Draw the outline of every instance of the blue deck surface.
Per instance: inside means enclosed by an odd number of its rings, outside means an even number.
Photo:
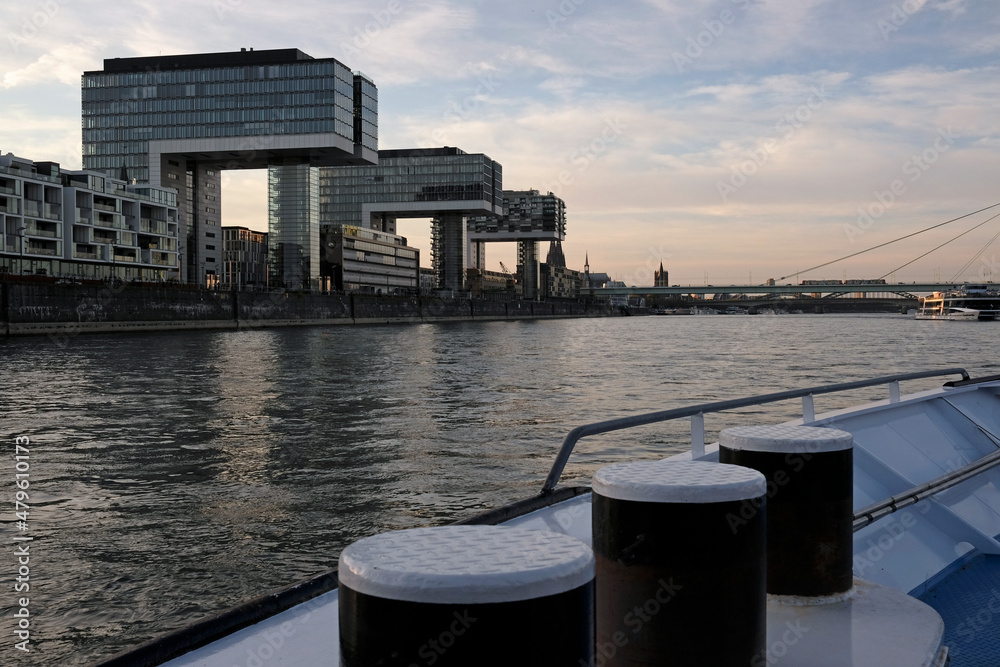
[[[951,667],[1000,667],[1000,556],[979,556],[968,562],[920,597],[922,601],[934,608],[942,617],[946,627],[944,641],[951,651]]]

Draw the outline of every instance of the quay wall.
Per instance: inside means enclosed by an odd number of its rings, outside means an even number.
[[[281,291],[265,292],[223,292],[184,286],[133,284],[60,284],[53,282],[0,282],[0,335],[70,335],[87,332],[142,331],[189,329],[242,329],[282,326],[391,323],[567,317],[600,317],[620,315],[618,309],[606,305],[563,302],[492,301],[427,297],[397,297],[350,294],[313,294]]]

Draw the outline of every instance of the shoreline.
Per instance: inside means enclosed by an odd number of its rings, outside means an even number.
[[[623,314],[614,306],[573,301],[495,301],[406,296],[383,296],[352,294],[312,294],[296,292],[221,292],[177,286],[141,284],[59,284],[52,282],[0,283],[0,335],[65,337],[88,333],[201,330],[247,330],[278,327],[347,325],[352,326],[443,322],[536,320],[619,316]]]

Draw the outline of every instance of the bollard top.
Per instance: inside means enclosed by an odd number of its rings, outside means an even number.
[[[735,450],[745,450],[759,452],[784,453],[821,453],[848,450],[853,447],[853,437],[850,433],[837,429],[821,427],[792,425],[770,425],[768,426],[744,426],[725,429],[720,434],[720,446]]]
[[[707,503],[737,501],[760,497],[766,494],[766,479],[760,472],[743,466],[699,461],[662,461],[639,461],[611,464],[600,469],[594,474],[592,484],[593,492],[608,498],[644,502],[679,503]]]
[[[474,604],[507,602],[540,598],[570,591],[590,582],[594,576],[594,557],[591,548],[579,540],[560,533],[499,526],[462,525],[411,529],[385,533],[362,539],[349,546],[340,554],[338,576],[340,583],[362,594],[395,600],[442,604]]]

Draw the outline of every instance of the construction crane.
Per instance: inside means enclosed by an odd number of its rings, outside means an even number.
[[[503,273],[507,276],[507,288],[513,290],[515,282],[514,276],[510,270],[506,266],[501,260],[499,264]]]

